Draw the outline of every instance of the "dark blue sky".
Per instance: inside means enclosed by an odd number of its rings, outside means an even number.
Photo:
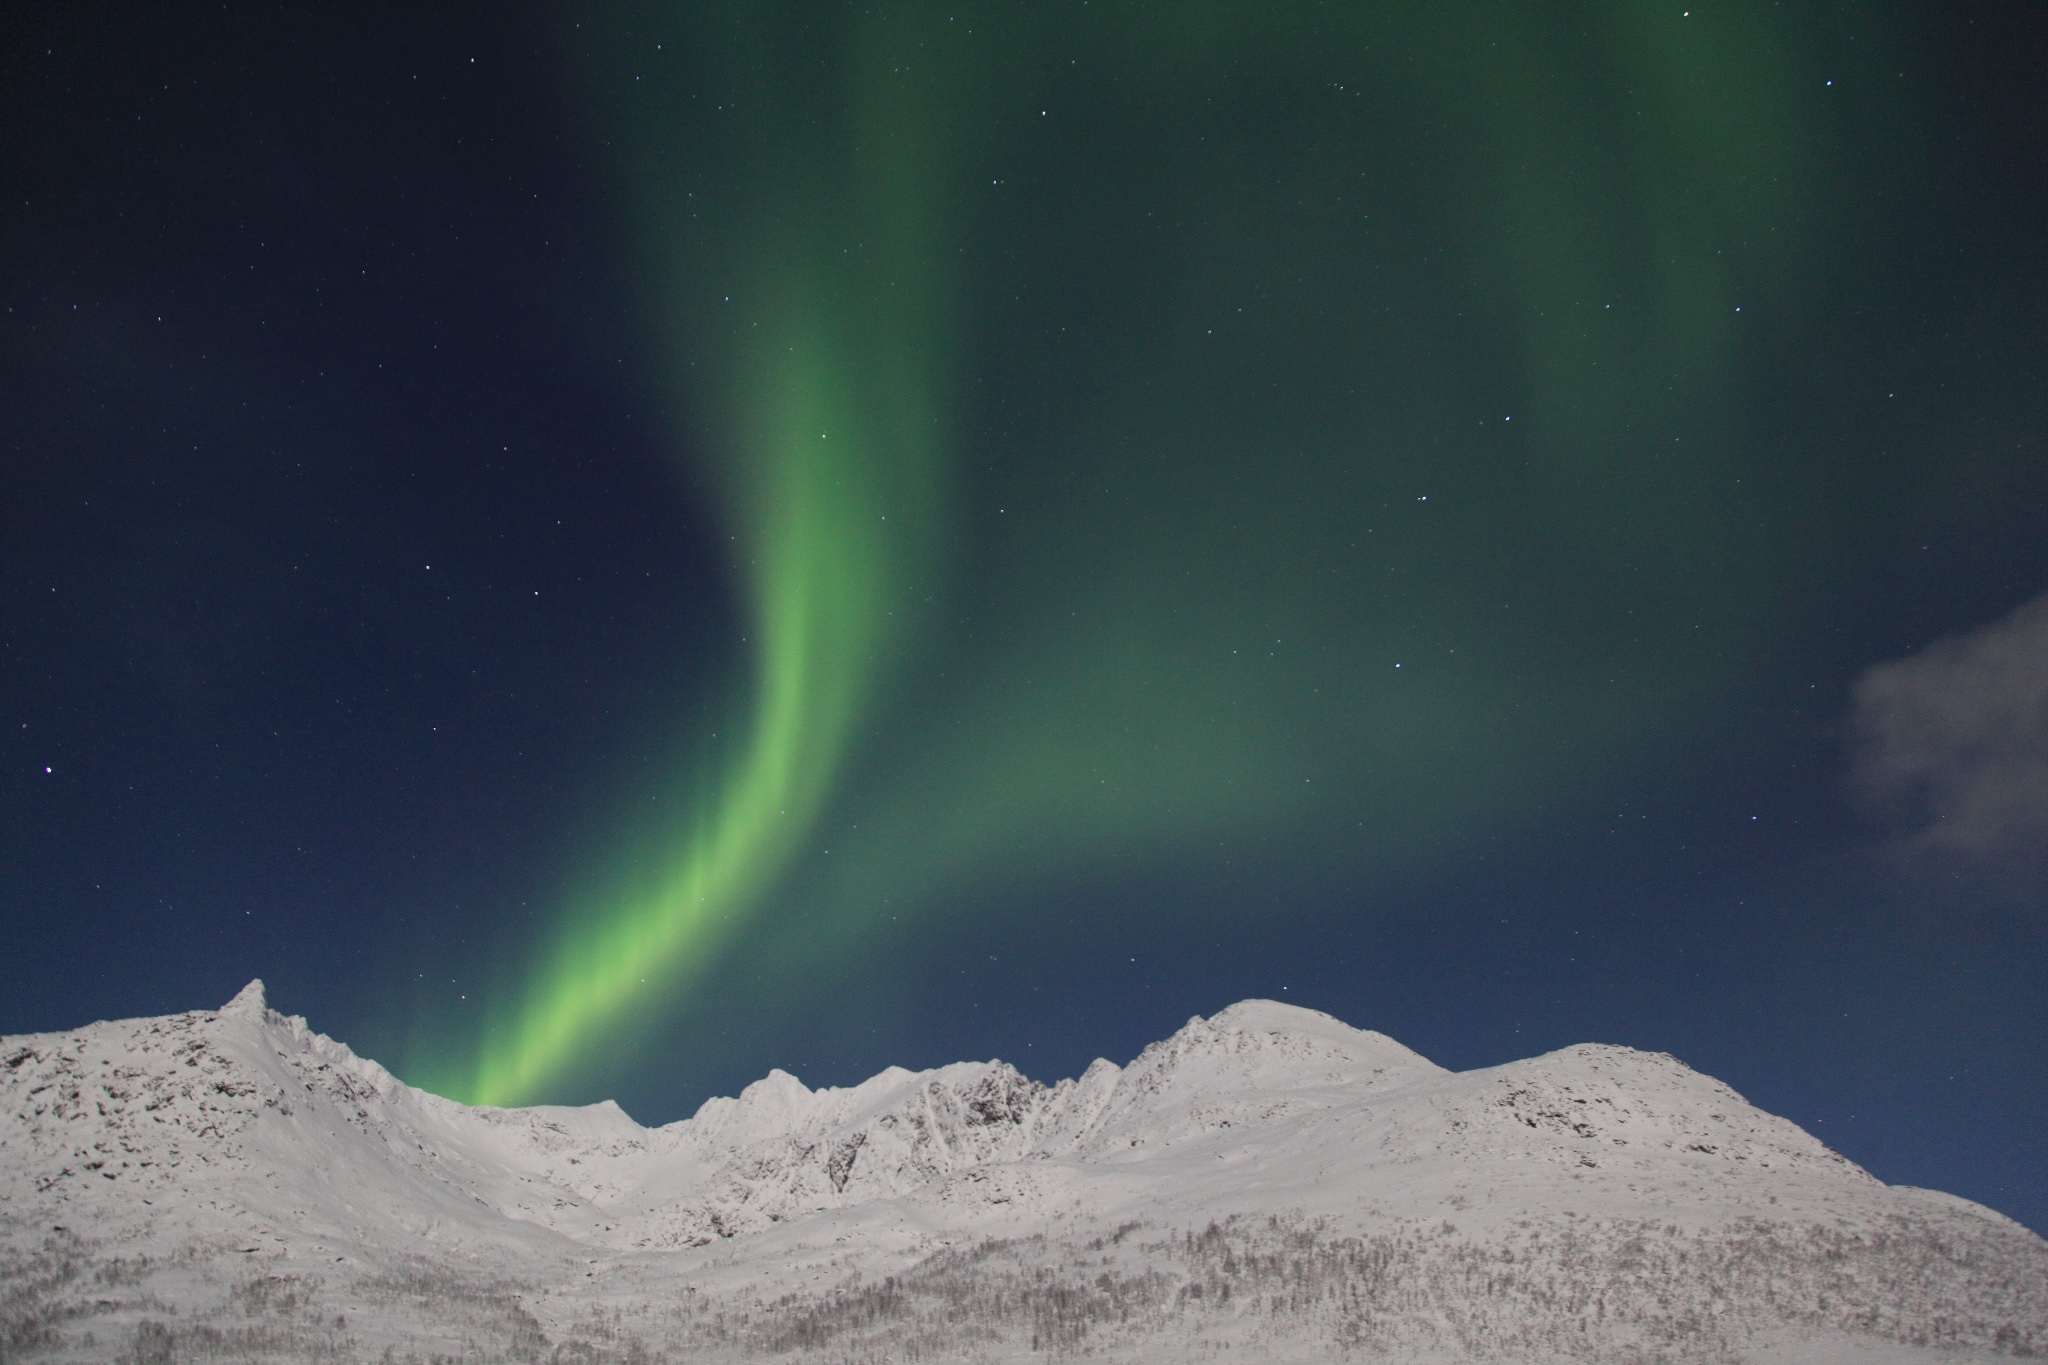
[[[1432,161],[1426,89],[1376,122],[1311,112],[1270,52],[1199,71],[1167,97],[1093,38],[1046,100],[1091,109],[1092,129],[1013,145],[1014,204],[972,221],[957,413],[959,529],[934,622],[876,703],[814,842],[666,1015],[592,1059],[562,1097],[618,1096],[643,1122],[667,1121],[777,1065],[815,1084],[993,1054],[1051,1080],[1251,995],[1313,1005],[1464,1068],[1592,1039],[1677,1053],[1892,1181],[1950,1189],[2048,1229],[2039,1133],[2048,1125],[2048,958],[2037,820],[2011,812],[1978,844],[1927,842],[1944,787],[1886,805],[1851,799],[1858,679],[2007,616],[2048,589],[2048,11],[2013,2],[1835,7],[1784,37],[1806,183],[1772,209],[1812,232],[1796,259],[1747,259],[1728,286],[1749,301],[1713,394],[1666,409],[1647,376],[1545,391],[1535,373],[1561,342],[1521,318],[1529,241],[1485,236],[1483,197],[1508,163]],[[718,496],[663,349],[633,161],[612,149],[638,108],[594,94],[659,8],[24,4],[0,18],[0,490],[0,1028],[13,1033],[218,1004],[260,974],[278,1006],[400,1068],[466,1028],[604,859],[624,802],[690,788],[689,737],[729,723],[751,629]],[[1185,746],[1349,755],[1329,804],[1277,805],[1256,762],[1189,766],[1193,825],[1153,816],[1179,768],[1123,766],[1129,804],[1082,793],[1049,814],[1003,776],[1087,747],[1093,730],[1007,701],[1029,673],[1058,693],[1190,720]],[[1523,469],[1636,421],[1713,449],[1675,483],[1559,497],[1568,537],[1522,526]],[[1481,660],[1444,681],[1450,743],[1377,691],[1309,702],[1382,640]],[[1218,683],[1171,653],[1277,620],[1270,678]],[[1357,222],[1294,217],[1298,187],[1353,153],[1380,178]],[[1596,131],[1630,101],[1570,60],[1543,94]],[[1370,617],[1320,599],[1309,575],[1405,585]],[[1172,330],[1210,312],[1248,329],[1221,360]],[[1384,705],[1423,738],[1356,741],[1343,717]],[[1112,639],[1062,640],[1066,603],[1104,607]],[[1541,250],[1620,260],[1566,222]],[[1314,452],[1324,430],[1370,437],[1353,465]],[[1146,433],[1178,420],[1190,455],[1155,458]],[[1277,451],[1242,469],[1221,453],[1268,430]],[[843,834],[863,870],[836,882],[823,851]],[[1361,387],[1382,401],[1353,428],[1334,397]],[[1552,432],[1484,428],[1525,403]],[[1220,171],[1185,146],[1236,137]],[[943,865],[913,843],[922,828],[961,852]],[[1190,110],[1226,95],[1240,103],[1213,128]],[[1678,178],[1679,221],[1713,206]],[[1258,724],[1201,726],[1240,703]]]

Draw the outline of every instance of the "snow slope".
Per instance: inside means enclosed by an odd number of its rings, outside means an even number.
[[[1759,1360],[1873,1364],[2048,1354],[2048,1243],[1987,1209],[1938,1193],[1885,1186],[1799,1129],[1668,1056],[1589,1044],[1474,1073],[1448,1073],[1390,1039],[1293,1006],[1251,1000],[1189,1025],[1121,1068],[1105,1061],[1049,1088],[996,1061],[880,1074],[853,1088],[812,1090],[779,1071],[675,1124],[646,1130],[611,1103],[582,1108],[474,1109],[407,1087],[376,1064],[268,1008],[256,982],[221,1009],[0,1040],[0,1360],[742,1360],[1027,1360],[1055,1353],[1121,1360]]]

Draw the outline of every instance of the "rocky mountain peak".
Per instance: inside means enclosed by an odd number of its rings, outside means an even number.
[[[247,1017],[259,1020],[265,1019],[268,1009],[264,982],[259,978],[251,981],[217,1011],[222,1017]]]

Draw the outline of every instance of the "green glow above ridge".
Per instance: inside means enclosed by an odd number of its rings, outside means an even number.
[[[671,864],[647,892],[572,922],[514,1022],[489,1040],[471,1092],[481,1103],[511,1103],[541,1092],[595,1037],[669,991],[716,946],[735,918],[754,903],[811,825],[828,793],[854,721],[870,693],[886,639],[888,588],[900,582],[904,549],[888,531],[887,497],[862,456],[877,437],[866,437],[828,344],[779,328],[771,335],[796,337],[761,357],[755,408],[765,418],[750,435],[758,479],[745,539],[757,567],[749,579],[758,648],[751,728],[740,756],[722,773],[704,823],[682,835]]]
[[[667,831],[651,872],[575,907],[540,954],[526,985],[489,1028],[466,1093],[473,1102],[509,1104],[541,1096],[596,1045],[658,1012],[734,932],[812,829],[893,650],[903,642],[908,597],[930,572],[943,518],[940,308],[934,307],[929,215],[919,169],[918,87],[886,80],[890,30],[856,25],[825,40],[843,45],[844,83],[821,93],[814,77],[780,86],[750,67],[805,60],[759,13],[728,13],[723,75],[746,86],[725,98],[754,108],[724,175],[695,175],[660,190],[674,130],[652,122],[625,164],[647,199],[643,231],[672,248],[657,262],[665,353],[676,403],[694,422],[679,438],[718,457],[702,475],[726,505],[746,605],[753,680],[739,752],[710,776],[688,827]],[[700,231],[698,205],[723,199],[722,234]]]
[[[646,277],[652,344],[699,479],[724,502],[749,621],[745,739],[704,775],[690,824],[662,832],[640,871],[576,899],[492,1017],[463,1092],[497,1104],[549,1094],[600,1048],[676,1011],[692,985],[737,953],[755,970],[827,971],[891,912],[1004,895],[1110,861],[1189,868],[1260,838],[1319,875],[1362,876],[1529,818],[1539,794],[1612,766],[1616,732],[1680,737],[1771,624],[1761,585],[1784,550],[1744,451],[1746,303],[1796,309],[1813,231],[1817,91],[1786,15],[1762,3],[1654,13],[1626,0],[1543,9],[1196,1],[1169,7],[1069,2],[1038,5],[628,4],[586,12],[574,39]],[[832,827],[830,866],[810,854]]]

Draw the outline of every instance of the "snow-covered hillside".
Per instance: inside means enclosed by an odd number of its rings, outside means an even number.
[[[996,1061],[880,1074],[855,1088],[812,1091],[781,1071],[666,1128],[644,1129],[616,1107],[473,1109],[424,1093],[266,1005],[256,982],[221,1009],[0,1040],[0,1360],[1018,1360],[1078,1355],[1125,1361],[1507,1360],[1933,1362],[2048,1354],[2048,1243],[1991,1211],[1944,1194],[1884,1186],[1798,1129],[1668,1056],[1590,1044],[1488,1070],[1451,1074],[1385,1037],[1285,1004],[1252,1000],[1190,1024],[1122,1068],[1105,1061],[1049,1088]]]

